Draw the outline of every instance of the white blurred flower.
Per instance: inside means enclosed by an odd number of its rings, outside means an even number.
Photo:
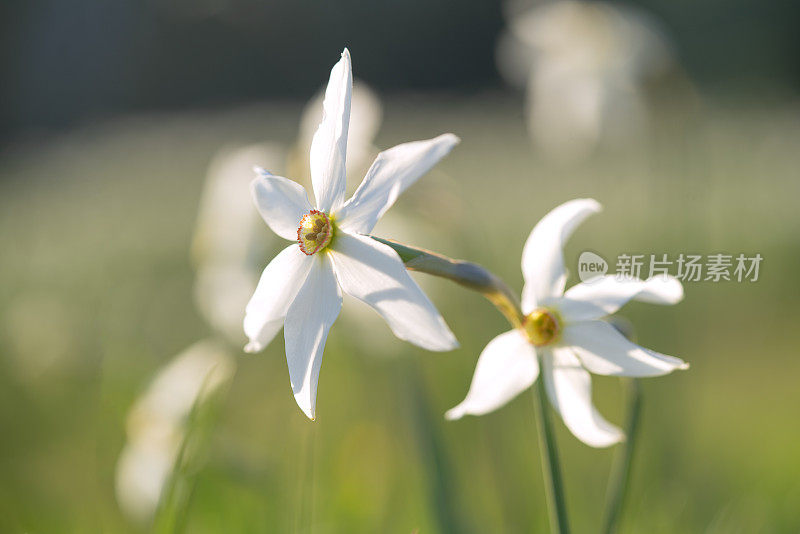
[[[576,285],[565,292],[566,278],[562,248],[569,236],[585,218],[601,209],[596,200],[578,199],[566,203],[549,212],[533,229],[523,249],[522,269],[525,282],[522,298],[522,308],[525,318],[520,328],[502,334],[493,339],[480,355],[472,382],[465,400],[446,414],[448,419],[456,419],[468,414],[481,415],[499,408],[534,383],[540,372],[539,361],[543,364],[542,374],[549,399],[572,433],[587,445],[598,447],[609,446],[625,438],[622,431],[605,420],[592,405],[590,372],[602,375],[625,376],[657,376],[688,367],[682,360],[635,345],[602,318],[615,312],[631,299],[658,304],[675,304],[684,297],[680,281],[672,277],[655,277],[645,281],[633,278],[621,279],[608,275]]]
[[[214,157],[209,167],[206,183],[201,199],[197,224],[192,249],[192,258],[196,269],[195,298],[198,308],[209,324],[236,344],[242,341],[241,326],[243,310],[257,283],[260,262],[268,250],[269,240],[259,231],[262,224],[257,212],[253,209],[249,185],[252,180],[252,166],[256,164],[271,169],[285,167],[286,149],[270,142],[221,149]]]
[[[381,153],[352,197],[345,202],[346,159],[352,80],[349,52],[345,49],[340,60],[332,69],[323,104],[324,115],[310,146],[310,168],[317,207],[312,207],[302,186],[290,180],[261,171],[252,186],[257,206],[266,223],[278,236],[298,242],[284,249],[265,269],[246,311],[244,330],[250,341],[245,350],[260,351],[284,328],[285,347],[291,382],[297,403],[309,418],[314,418],[317,383],[325,341],[330,327],[340,313],[343,291],[373,307],[385,319],[396,336],[430,350],[449,350],[456,346],[455,338],[433,305],[410,277],[395,250],[366,236],[401,193],[447,154],[459,140],[455,135],[445,134],[430,140],[402,144]]]
[[[143,522],[151,518],[157,508],[165,484],[171,474],[186,431],[186,424],[193,407],[200,404],[232,378],[235,370],[235,359],[218,342],[202,341],[193,345],[177,356],[154,378],[147,389],[137,400],[129,413],[126,426],[127,442],[118,459],[115,478],[117,499],[121,508],[128,516]]]
[[[562,158],[574,158],[586,155],[603,139],[632,141],[641,133],[647,114],[643,91],[643,84],[666,73],[674,64],[670,49],[665,38],[650,19],[627,7],[599,2],[567,0],[545,3],[518,15],[510,15],[509,31],[501,37],[498,46],[498,67],[510,83],[527,86],[527,122],[534,143],[548,154]]]

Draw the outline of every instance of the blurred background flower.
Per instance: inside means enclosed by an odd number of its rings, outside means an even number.
[[[242,329],[244,309],[257,283],[263,261],[271,247],[270,236],[262,232],[263,221],[254,207],[250,185],[255,175],[252,167],[259,166],[266,169],[284,168],[286,158],[286,149],[275,143],[262,143],[220,149],[210,163],[200,205],[197,226],[192,244],[192,259],[196,270],[195,299],[199,309],[212,328],[226,336],[233,344],[241,345],[246,341]]]
[[[509,83],[525,89],[527,126],[535,146],[550,156],[568,161],[588,155],[602,142],[610,145],[637,144],[649,131],[651,101],[659,92],[667,92],[672,102],[684,102],[690,86],[672,52],[672,46],[665,34],[652,18],[630,6],[590,1],[556,0],[542,2],[524,11],[520,2],[508,2],[508,29],[499,39],[497,51],[498,67]]]
[[[164,489],[174,469],[179,452],[184,443],[192,410],[201,405],[220,388],[230,381],[236,368],[234,357],[224,347],[212,341],[203,341],[193,345],[177,356],[157,374],[143,394],[137,399],[128,416],[126,426],[127,442],[120,455],[116,469],[116,497],[123,511],[142,524],[151,520],[158,506]]]

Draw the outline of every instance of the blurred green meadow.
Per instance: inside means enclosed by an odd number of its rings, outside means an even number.
[[[800,210],[800,107],[721,99],[680,114],[665,109],[652,136],[633,145],[601,151],[580,163],[554,164],[530,148],[518,96],[491,92],[470,97],[397,97],[384,102],[384,121],[375,143],[380,148],[452,130],[463,143],[393,207],[412,227],[401,236],[379,226],[373,233],[483,264],[521,291],[521,248],[533,224],[551,208],[570,198],[598,198],[605,210],[587,221],[567,243],[567,264],[573,272],[581,251],[594,250],[612,263],[619,253],[763,255],[758,282],[686,282],[686,300],[672,308],[633,303],[623,309],[643,345],[690,361],[692,369],[656,379],[643,379],[644,411],[622,532],[789,533],[800,532],[800,328]],[[115,489],[116,463],[126,441],[126,417],[158,369],[190,345],[213,334],[194,303],[190,250],[206,171],[213,154],[226,144],[271,141],[289,144],[296,138],[301,106],[293,102],[197,113],[138,115],[88,124],[64,134],[6,146],[0,157],[0,532],[147,532],[152,523],[133,520],[121,512]],[[245,355],[234,346],[236,371],[209,426],[206,448],[190,468],[192,490],[179,511],[184,532],[446,532],[545,532],[548,526],[531,392],[489,415],[446,423],[442,414],[464,398],[482,347],[508,326],[488,301],[449,282],[417,276],[462,345],[451,353],[428,353],[395,339],[383,322],[362,320],[366,306],[349,299],[328,340],[320,380],[316,422],[307,420],[292,398],[281,335],[261,354]],[[569,507],[575,533],[600,530],[606,486],[615,448],[600,451],[583,445],[556,419]],[[601,412],[618,425],[624,420],[624,390],[619,379],[594,377],[594,399]],[[263,225],[264,265],[282,246]],[[350,176],[350,192],[362,176]]]

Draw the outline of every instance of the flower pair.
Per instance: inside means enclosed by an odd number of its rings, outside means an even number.
[[[400,194],[444,157],[460,141],[452,134],[396,146],[379,154],[353,196],[345,202],[345,165],[352,84],[350,54],[346,49],[332,71],[323,102],[324,115],[310,146],[310,171],[317,205],[311,205],[301,185],[260,169],[252,187],[259,212],[275,234],[296,242],[279,253],[265,269],[247,309],[243,327],[250,341],[245,350],[253,352],[263,349],[283,327],[290,380],[297,403],[307,416],[314,419],[317,384],[327,333],[341,310],[342,290],[371,306],[384,318],[396,336],[430,350],[442,351],[456,348],[457,341],[436,309],[408,274],[395,250],[367,235]],[[468,414],[483,414],[500,407],[529,386],[542,374],[552,403],[576,437],[593,446],[608,446],[623,439],[621,431],[606,421],[592,406],[590,372],[606,375],[647,376],[662,374],[687,366],[681,360],[644,349],[628,341],[603,319],[631,299],[664,304],[679,302],[683,295],[681,284],[673,278],[619,280],[607,275],[564,291],[567,282],[562,250],[565,240],[585,218],[601,209],[597,201],[579,198],[550,211],[532,231],[524,248],[522,265],[525,282],[522,301],[523,319],[516,329],[494,338],[481,354],[467,398],[446,414],[450,420]]]

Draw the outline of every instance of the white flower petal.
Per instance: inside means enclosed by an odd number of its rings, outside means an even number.
[[[354,233],[369,233],[383,214],[391,207],[402,192],[428,171],[440,160],[461,140],[453,134],[444,134],[432,139],[406,143],[398,145],[379,154],[356,191],[337,214],[338,222],[343,229]]]
[[[580,359],[585,368],[596,374],[619,376],[654,376],[666,374],[676,369],[687,369],[689,365],[680,359],[659,353],[639,346],[629,341],[611,325],[602,321],[587,321],[567,325],[563,333],[562,344],[570,347]]]
[[[297,231],[301,218],[312,209],[305,190],[301,185],[289,179],[273,175],[262,169],[256,169],[258,176],[251,183],[251,188],[254,199],[259,212],[266,223],[277,235],[293,241],[297,240]]]
[[[350,112],[352,85],[351,61],[349,51],[345,49],[339,62],[332,68],[323,103],[323,118],[312,140],[310,151],[310,164],[311,176],[318,209],[328,212],[339,208],[344,200],[346,182],[346,170],[345,166]]]
[[[373,148],[373,142],[381,124],[383,111],[381,101],[371,88],[364,81],[354,78],[351,99],[351,108],[346,157],[346,174],[351,181],[353,174],[363,173],[370,163],[368,159],[378,151]],[[299,153],[304,155],[309,153],[313,137],[323,117],[323,107],[324,91],[321,91],[305,105],[301,118],[299,135],[294,149]],[[302,174],[310,177],[310,171],[305,163],[305,170]]]
[[[565,424],[576,437],[586,444],[593,447],[607,447],[623,440],[625,436],[620,429],[606,421],[592,405],[591,394],[591,378],[589,373],[581,367],[580,361],[569,348],[557,347],[543,357],[543,376],[546,389],[552,405],[561,416]]]
[[[490,412],[504,405],[533,384],[538,375],[539,371],[535,349],[518,330],[512,330],[496,337],[485,347],[480,356],[476,368],[467,396],[461,403],[447,412],[445,417],[451,420],[460,418],[467,414],[480,415]]]
[[[318,379],[322,360],[323,352],[329,329],[341,311],[342,297],[328,254],[317,254],[311,257],[313,262],[305,282],[289,308],[284,326],[285,348],[292,388],[298,405],[309,418],[314,419]]]
[[[263,349],[274,337],[283,325],[285,317],[290,305],[304,283],[313,264],[312,257],[303,254],[298,244],[292,244],[280,252],[264,269],[256,289],[246,308],[244,323],[244,331],[250,341],[245,349],[248,352],[257,352]]]
[[[575,199],[558,206],[542,218],[529,235],[523,250],[522,269],[525,282],[522,297],[523,312],[528,313],[545,300],[562,295],[566,284],[566,273],[563,257],[563,246],[565,242],[581,222],[590,215],[601,210],[600,204],[592,199]]]
[[[450,350],[457,347],[457,341],[437,310],[408,273],[396,252],[390,247],[365,236],[350,234],[340,230],[333,240],[331,255],[339,282],[345,292],[369,305],[381,315],[397,337],[429,350],[440,351]]]
[[[656,276],[646,280],[631,278],[620,279],[614,275],[606,275],[574,286],[565,292],[564,299],[559,300],[557,305],[562,316],[567,322],[597,319],[614,313],[627,302],[632,299],[657,304],[674,304],[681,301],[683,297],[683,289],[680,281],[671,276]]]

